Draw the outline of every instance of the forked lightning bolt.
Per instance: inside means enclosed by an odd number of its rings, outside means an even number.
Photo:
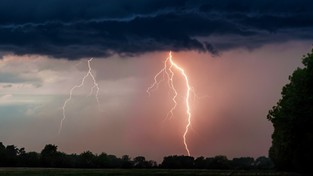
[[[66,108],[66,105],[71,101],[73,93],[74,90],[83,86],[87,77],[90,76],[92,78],[93,82],[93,87],[91,87],[90,96],[93,92],[95,88],[96,90],[96,92],[95,97],[99,108],[99,98],[98,96],[100,88],[99,87],[97,82],[96,81],[95,76],[92,74],[91,61],[94,59],[92,58],[88,60],[88,71],[84,77],[82,79],[80,84],[75,86],[71,88],[69,95],[69,96],[65,101],[63,105],[63,118],[61,120],[59,128],[59,132],[58,132],[60,135],[63,125],[63,121],[65,120],[66,116],[65,112]]]
[[[191,125],[191,118],[192,116],[190,106],[190,94],[192,90],[189,81],[188,77],[185,72],[184,69],[174,62],[172,58],[172,54],[170,51],[169,56],[165,61],[164,63],[164,67],[155,75],[153,84],[147,89],[147,93],[150,95],[153,90],[157,88],[158,88],[159,84],[163,81],[165,76],[167,77],[168,84],[171,90],[173,91],[174,95],[172,98],[172,100],[174,104],[172,108],[170,110],[167,116],[173,117],[173,112],[175,109],[177,105],[177,103],[176,99],[178,94],[175,88],[174,84],[173,79],[175,75],[173,69],[174,68],[182,75],[185,81],[186,88],[186,92],[185,101],[187,118],[187,122],[183,136],[183,142],[188,155],[190,156],[190,153],[187,142],[186,137],[188,133],[190,125]],[[161,80],[157,80],[161,75],[163,76]]]

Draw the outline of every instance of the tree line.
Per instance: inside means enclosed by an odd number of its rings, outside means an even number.
[[[13,145],[4,146],[0,141],[0,167],[41,167],[64,168],[150,168],[183,169],[272,169],[273,165],[270,159],[265,157],[260,157],[256,159],[248,157],[235,158],[229,161],[226,156],[217,156],[210,158],[199,157],[195,159],[194,157],[188,156],[176,156],[178,155],[164,157],[163,161],[158,165],[156,161],[150,160],[146,160],[145,156],[138,156],[132,159],[127,155],[125,155],[120,158],[114,155],[110,155],[105,153],[95,154],[89,151],[86,151],[80,154],[68,154],[58,151],[56,145],[49,144],[44,147],[40,153],[34,152],[26,152],[24,148],[18,148]]]

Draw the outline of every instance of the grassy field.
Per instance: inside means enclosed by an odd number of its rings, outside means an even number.
[[[0,168],[0,176],[231,176],[229,175],[236,176],[279,176],[299,176],[298,174],[286,173],[270,171],[241,171],[207,170],[177,170],[155,169],[59,169],[37,168]]]

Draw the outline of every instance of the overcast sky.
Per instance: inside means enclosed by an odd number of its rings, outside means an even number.
[[[191,130],[186,137],[192,156],[214,156],[220,154],[230,157],[266,155],[271,144],[272,124],[265,119],[268,112],[280,98],[281,89],[288,81],[288,76],[298,67],[302,67],[301,60],[302,56],[311,50],[313,41],[313,2],[308,0],[280,0],[276,1],[262,0],[223,0],[216,2],[209,0],[109,0],[105,1],[61,0],[1,0],[0,5],[0,141],[6,144],[14,144],[29,151],[40,151],[47,143],[57,144],[60,150],[69,153],[78,153],[88,150],[98,153],[103,152],[119,155],[128,154],[132,156],[143,155],[148,158],[160,161],[164,155],[186,154],[182,140],[182,136],[187,122],[184,103],[185,89],[182,78],[177,71],[174,81],[179,94],[177,99],[178,105],[172,119],[165,119],[166,115],[173,105],[166,82],[161,83],[158,89],[149,96],[145,91],[153,82],[154,75],[161,70],[169,51],[173,51],[173,59],[184,68],[190,79],[190,83],[199,97],[191,100],[192,118]],[[75,90],[72,100],[67,104],[66,115],[61,133],[57,134],[62,116],[62,107],[72,87],[80,84],[82,78],[88,71],[87,59],[94,58],[91,63],[92,71],[99,86],[99,109],[94,94],[90,96],[90,90],[93,85],[92,79],[88,77],[83,87]]]

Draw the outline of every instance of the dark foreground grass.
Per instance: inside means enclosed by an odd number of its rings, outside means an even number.
[[[179,169],[175,170],[159,169],[62,169],[40,168],[0,168],[0,176],[231,176],[229,175],[236,176],[295,176],[300,176],[297,174],[280,172],[268,171],[239,171],[217,170],[195,170]]]

